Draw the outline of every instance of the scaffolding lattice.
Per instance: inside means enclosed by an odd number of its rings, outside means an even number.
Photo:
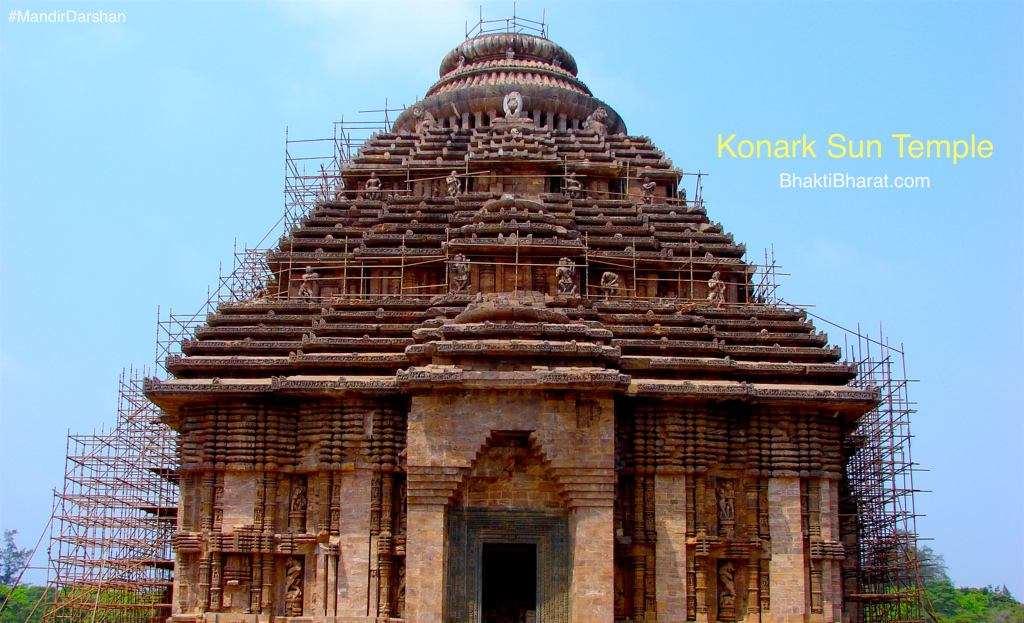
[[[846,331],[847,351],[858,366],[858,375],[851,385],[858,387],[879,387],[881,400],[879,406],[862,417],[855,432],[846,441],[849,460],[847,471],[848,488],[840,504],[848,534],[843,535],[847,558],[844,574],[847,601],[860,605],[861,611],[855,618],[867,623],[924,622],[923,593],[918,566],[916,518],[913,476],[917,466],[912,462],[910,420],[916,403],[910,401],[903,348],[892,346],[879,330],[879,338],[870,338],[858,329],[852,331],[833,325]]]
[[[232,271],[226,274],[221,269],[215,290],[208,290],[206,302],[194,313],[174,313],[172,309],[165,315],[158,310],[158,328],[155,363],[158,372],[165,373],[164,362],[170,355],[179,354],[181,340],[191,338],[195,329],[206,320],[206,314],[214,312],[218,302],[247,300],[262,295],[267,281],[271,274],[266,262],[266,255],[275,235],[287,242],[288,235],[316,203],[324,200],[333,193],[341,180],[340,173],[350,159],[354,147],[360,145],[376,133],[388,131],[390,124],[389,113],[397,111],[389,108],[386,99],[384,110],[364,111],[374,117],[356,121],[340,121],[333,124],[333,137],[314,139],[292,139],[286,129],[285,142],[284,213],[255,247],[234,248]],[[383,118],[375,117],[382,112]]]
[[[141,380],[130,371],[121,375],[117,425],[113,430],[87,435],[68,435],[66,473],[62,491],[55,491],[47,590],[51,600],[46,617],[51,623],[66,623],[100,620],[111,623],[138,623],[163,621],[170,616],[173,557],[170,538],[175,530],[178,494],[175,467],[175,437],[172,431],[158,420],[158,409],[143,396]]]

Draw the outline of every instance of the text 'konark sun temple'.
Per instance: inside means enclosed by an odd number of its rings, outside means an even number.
[[[180,490],[172,612],[174,622],[449,623],[775,622],[862,621],[858,510],[850,495],[849,464],[858,447],[857,420],[879,404],[879,390],[853,383],[857,371],[800,310],[769,304],[757,295],[744,248],[681,189],[682,173],[645,137],[629,136],[624,119],[579,81],[574,57],[547,38],[505,31],[468,39],[441,60],[440,81],[331,176],[329,189],[266,257],[271,275],[255,298],[221,304],[167,362],[168,379],[146,379],[145,392],[179,436]]]

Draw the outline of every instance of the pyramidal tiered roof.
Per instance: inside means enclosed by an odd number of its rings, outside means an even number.
[[[877,392],[847,387],[856,372],[800,312],[754,301],[753,268],[742,260],[745,250],[678,187],[683,175],[647,137],[629,136],[621,118],[576,78],[576,63],[566,50],[545,39],[523,34],[492,34],[468,40],[444,57],[440,78],[424,99],[400,114],[391,131],[372,136],[337,175],[337,184],[266,257],[272,273],[264,292],[250,300],[222,304],[165,365],[174,378],[147,381],[146,392],[174,421],[182,406],[231,394],[239,396],[344,393],[401,394],[423,384],[482,382],[518,386],[601,385],[629,395],[689,396],[704,399],[830,404],[854,418],[877,400]]]

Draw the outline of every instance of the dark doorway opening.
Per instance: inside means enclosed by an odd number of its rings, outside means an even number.
[[[482,545],[482,623],[522,623],[535,621],[537,604],[537,553],[535,544],[486,544]]]

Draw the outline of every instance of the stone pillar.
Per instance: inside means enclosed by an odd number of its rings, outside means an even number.
[[[338,524],[338,553],[336,583],[336,616],[357,616],[366,615],[370,558],[368,539],[370,531],[370,510],[372,473],[367,469],[336,474],[335,479],[341,479],[334,492],[343,502],[339,508],[340,512]]]
[[[570,593],[571,599],[571,622],[576,623],[612,623],[614,615],[614,591],[610,590],[613,585],[614,573],[613,553],[614,549],[614,522],[612,505],[579,507],[573,510],[570,521],[570,531],[572,542],[572,572]]]
[[[806,597],[808,589],[806,583],[802,529],[800,480],[797,476],[771,477],[768,483],[769,520],[771,537],[770,592],[771,597],[770,620],[774,623],[803,623],[806,611]]]
[[[823,620],[829,623],[842,620],[842,578],[840,561],[832,559],[822,561]],[[820,487],[821,539],[826,542],[838,543],[840,539],[838,521],[838,481],[822,477]]]
[[[406,623],[438,623],[443,620],[444,572],[446,559],[444,550],[445,530],[444,504],[412,504],[411,495],[407,518],[408,526],[406,569]]]
[[[686,590],[687,561],[686,556],[686,515],[685,510],[686,488],[686,476],[681,474],[656,474],[655,479],[655,504],[657,540],[656,549],[656,594],[658,619],[665,621],[685,621],[687,617]]]

